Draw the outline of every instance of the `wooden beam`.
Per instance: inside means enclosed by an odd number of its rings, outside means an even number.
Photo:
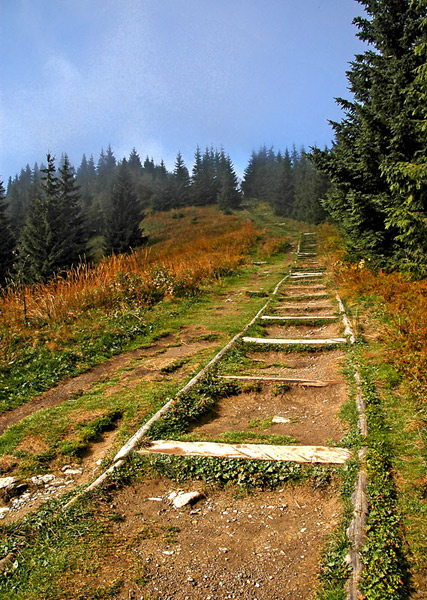
[[[284,383],[306,387],[326,387],[326,386],[340,383],[339,381],[333,380],[314,380],[295,378],[276,377],[260,376],[250,376],[228,375],[222,375],[218,378],[224,379],[251,380],[264,382],[267,383],[275,383],[279,382]]]
[[[351,456],[351,452],[347,449],[343,448],[319,446],[279,446],[264,444],[230,444],[210,442],[186,442],[161,440],[151,442],[149,446],[139,449],[138,453],[144,455],[156,453],[179,456],[197,456],[206,457],[237,458],[253,460],[276,461],[283,461],[301,463],[344,464]]]
[[[242,340],[248,343],[262,344],[283,345],[322,345],[339,344],[343,344],[347,343],[347,338],[302,338],[298,339],[290,338],[263,338],[247,337],[243,337]]]
[[[339,316],[327,315],[291,315],[281,316],[269,315],[265,315],[260,318],[266,320],[288,321],[297,320],[313,321],[314,320],[338,320]]]

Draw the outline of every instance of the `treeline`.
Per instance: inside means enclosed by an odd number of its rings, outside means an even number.
[[[419,276],[427,274],[427,85],[427,0],[385,0],[381,2],[358,0],[365,8],[367,18],[358,17],[354,21],[359,30],[356,36],[369,44],[369,49],[355,56],[347,75],[353,100],[336,99],[346,114],[341,122],[332,122],[336,141],[330,150],[313,150],[313,157],[316,167],[331,178],[332,186],[323,205],[344,234],[348,247],[355,259],[363,259],[375,267],[390,269],[397,268]]]
[[[248,166],[244,173],[242,188],[245,198],[253,197],[270,203],[278,215],[317,224],[323,221],[326,215],[321,203],[329,188],[329,182],[328,177],[314,168],[303,147],[298,152],[294,145],[291,152],[286,148],[283,154],[280,150],[276,154],[272,148],[268,149],[264,146],[258,151],[252,153]]]
[[[205,205],[217,203],[225,212],[238,208],[242,199],[239,182],[230,157],[222,150],[207,148],[203,153],[197,148],[191,176],[179,152],[173,170],[169,172],[162,161],[157,165],[147,156],[143,163],[135,148],[127,158],[117,161],[110,146],[102,151],[96,164],[93,157],[84,156],[77,170],[72,167],[66,155],[62,156],[57,169],[53,156],[47,154],[47,166],[35,164],[33,169],[28,165],[13,179],[9,179],[6,193],[1,183],[0,192],[0,284],[4,285],[8,279],[22,282],[43,281],[57,274],[65,274],[69,268],[93,257],[95,249],[105,254],[122,253],[141,245],[146,240],[141,225],[146,209],[165,210],[193,205]]]
[[[167,170],[163,161],[157,164],[147,156],[143,162],[135,148],[128,157],[118,162],[110,145],[106,151],[102,150],[96,164],[92,155],[88,159],[84,154],[78,169],[74,169],[65,154],[56,166],[54,157],[47,154],[47,165],[26,166],[19,175],[9,179],[6,193],[2,185],[0,191],[0,286],[8,281],[29,282],[44,281],[56,275],[64,275],[71,267],[104,254],[123,253],[144,243],[143,220],[146,210],[165,210],[216,204],[225,212],[240,208],[243,198],[255,198],[270,202],[277,214],[318,223],[325,217],[319,201],[326,193],[328,186],[327,177],[314,170],[303,149],[275,153],[272,149],[264,147],[252,154],[241,187],[230,157],[222,150],[212,148],[196,149],[191,174],[179,152],[172,172]]]

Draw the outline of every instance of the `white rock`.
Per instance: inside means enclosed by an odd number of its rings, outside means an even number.
[[[8,477],[0,478],[0,489],[4,489],[14,485],[17,481],[17,478],[13,477],[14,476],[10,476]]]
[[[10,508],[6,507],[1,507],[0,510],[0,519],[4,519],[9,511],[10,511]]]
[[[173,504],[175,508],[180,508],[189,504],[192,504],[202,499],[205,496],[200,492],[193,491],[195,492],[182,493],[178,494],[173,500]]]
[[[47,484],[55,480],[56,478],[54,474],[47,474],[43,475],[33,476],[31,479],[32,483],[36,485],[40,485]]]
[[[79,475],[83,473],[82,469],[74,469],[68,468],[65,470],[63,469],[64,474],[69,475]]]
[[[272,419],[272,423],[290,423],[291,421],[290,419],[280,416],[274,416]]]
[[[60,469],[63,471],[67,470],[68,469],[72,468],[72,465],[65,465]]]
[[[51,482],[51,486],[61,486],[63,484],[65,480],[63,479],[57,479]]]

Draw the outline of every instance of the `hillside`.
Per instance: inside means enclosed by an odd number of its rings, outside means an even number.
[[[362,551],[364,567],[359,584],[366,598],[407,598],[422,598],[426,518],[424,494],[426,447],[422,432],[424,376],[422,345],[425,298],[423,285],[392,275],[372,275],[361,266],[348,267],[339,235],[331,227],[320,227],[317,247],[305,224],[279,220],[265,204],[253,204],[231,216],[208,207],[155,213],[146,220],[151,246],[126,257],[104,260],[92,271],[77,271],[69,279],[25,289],[26,321],[23,306],[23,290],[15,290],[5,297],[2,313],[4,398],[0,440],[2,477],[16,478],[2,493],[3,575],[0,581],[0,597],[33,598],[206,598],[239,597],[243,585],[247,598],[345,598],[349,569],[344,565],[350,542],[345,533],[352,515],[351,498],[360,468],[367,472],[369,509],[366,540]],[[264,459],[164,456],[151,453],[160,439],[179,445],[207,442],[245,450],[291,452],[291,457],[270,463]],[[123,445],[158,410],[176,396],[168,414],[150,428],[126,459],[113,458]],[[178,510],[170,506],[169,494],[196,490],[205,497],[192,508]],[[369,434],[366,439],[357,426],[355,372],[359,372]],[[348,343],[335,291],[343,295],[357,344]],[[216,362],[206,374],[201,369],[251,321],[251,327]],[[93,495],[75,496],[113,464],[113,470]],[[316,447],[313,465],[302,464],[300,455]],[[344,466],[329,464],[333,452],[347,462]],[[268,319],[253,319],[268,301]],[[367,446],[368,454],[360,460],[358,450]],[[325,465],[320,461],[321,452],[330,453]],[[78,499],[64,513],[63,508],[73,497]],[[281,347],[283,337],[295,345]],[[181,392],[189,382],[195,391]],[[259,337],[269,342],[256,348]],[[327,341],[316,348],[318,338]]]

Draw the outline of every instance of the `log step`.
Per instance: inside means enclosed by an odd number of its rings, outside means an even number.
[[[269,315],[265,315],[260,318],[266,320],[288,321],[297,320],[313,321],[320,320],[338,320],[339,316],[327,315],[291,315],[281,316]]]
[[[276,377],[260,376],[222,375],[218,378],[225,379],[231,379],[253,381],[259,381],[267,383],[286,383],[292,385],[307,387],[324,387],[335,384],[340,383],[339,381],[331,380],[314,380],[295,378]]]
[[[299,339],[289,338],[290,339],[282,338],[263,338],[247,337],[243,337],[242,340],[248,343],[264,344],[283,345],[322,345],[339,344],[343,344],[347,343],[347,338],[303,338]]]
[[[141,448],[138,453],[143,455],[152,454],[163,454],[179,456],[192,456],[248,459],[253,460],[276,461],[284,461],[302,463],[344,464],[352,455],[348,449],[342,448],[319,446],[278,446],[263,444],[231,444],[208,442],[187,442],[159,440],[151,442],[149,446]]]
[[[293,272],[295,273],[291,273],[291,278],[296,279],[310,278],[317,277],[321,277],[323,276],[323,272]]]

